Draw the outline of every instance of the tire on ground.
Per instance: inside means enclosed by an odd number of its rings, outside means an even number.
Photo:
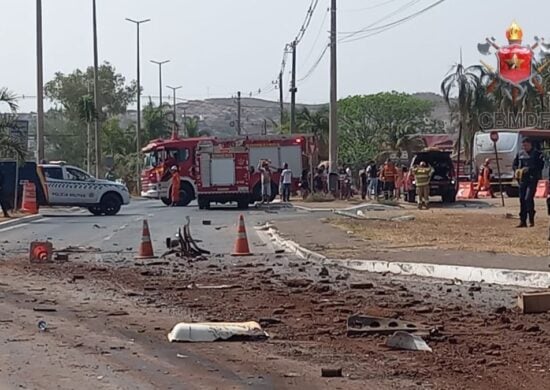
[[[195,199],[194,189],[193,188],[190,184],[186,182],[182,182],[180,189],[180,200],[177,204],[177,206],[184,207],[190,204],[193,199]],[[168,199],[170,203],[165,203],[163,199],[163,202],[166,205],[171,205],[171,195],[172,187],[170,187],[169,190],[170,198]]]
[[[99,206],[92,206],[87,209],[93,214],[93,215],[98,216],[102,215],[103,212],[101,207]]]

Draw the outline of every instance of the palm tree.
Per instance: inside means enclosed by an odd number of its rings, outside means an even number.
[[[0,88],[0,104],[7,105],[9,109],[9,113],[0,114],[0,157],[11,157],[16,156],[20,159],[24,160],[26,152],[25,147],[20,142],[9,135],[8,130],[14,126],[14,122],[16,119],[16,115],[18,107],[15,95],[6,88]]]
[[[184,120],[184,124],[186,136],[190,138],[205,136],[209,136],[210,135],[208,131],[204,130],[199,130],[200,124],[200,117],[198,116],[194,116],[190,117],[186,116]]]
[[[96,116],[96,111],[93,98],[94,97],[89,94],[83,96],[79,99],[77,108],[78,112],[78,116],[81,121],[86,124],[87,128],[86,153],[87,170],[89,174],[92,168],[91,167],[91,153],[92,143],[91,126]]]
[[[316,111],[310,111],[307,107],[303,107],[298,113],[297,118],[297,127],[301,132],[313,134],[317,137],[319,144],[319,157],[322,159],[328,159],[329,127],[329,112],[328,107],[324,106]]]
[[[482,66],[477,65],[466,67],[459,63],[454,66],[452,71],[444,79],[441,84],[441,89],[444,99],[451,110],[458,112],[458,122],[459,126],[458,143],[458,159],[461,154],[461,144],[464,143],[464,153],[467,157],[472,155],[473,138],[475,133],[479,128],[478,116],[489,104],[486,94],[489,75]],[[459,164],[456,165],[457,172],[459,168]]]

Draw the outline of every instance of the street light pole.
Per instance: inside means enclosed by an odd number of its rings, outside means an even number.
[[[100,123],[100,119],[99,117],[100,113],[98,77],[99,70],[98,67],[98,50],[97,27],[96,0],[93,0],[93,40],[94,62],[94,84],[93,93],[95,114],[94,117],[95,152],[95,172],[96,178],[100,178],[102,164],[101,163],[101,144]]]
[[[338,127],[337,104],[337,12],[336,8],[337,4],[337,0],[331,0],[331,21],[330,44],[330,99],[329,134],[329,156],[330,172],[336,172],[338,161]]]
[[[182,86],[175,87],[169,86],[167,86],[167,88],[172,90],[173,94],[173,120],[174,124],[173,133],[173,137],[176,138],[177,136],[177,120],[176,99],[177,101],[176,92],[177,90],[182,88]]]
[[[136,137],[137,157],[137,161],[136,168],[137,166],[136,189],[139,196],[141,192],[140,178],[141,172],[140,166],[141,161],[140,157],[141,151],[141,94],[140,71],[140,24],[146,23],[150,21],[150,19],[139,20],[139,21],[126,18],[126,20],[135,24],[137,29],[137,122]]]
[[[162,93],[162,65],[166,64],[167,63],[171,61],[169,60],[160,61],[150,60],[151,63],[158,65],[159,69],[159,107],[162,107],[163,102]]]
[[[36,34],[37,32],[36,41],[37,65],[37,128],[36,132],[37,162],[41,162],[44,158],[44,114],[43,95],[44,97],[43,88],[43,57],[42,34],[42,4],[41,0],[36,0]]]

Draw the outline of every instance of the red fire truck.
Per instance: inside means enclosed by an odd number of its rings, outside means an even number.
[[[160,140],[154,140],[142,150],[144,154],[144,169],[142,173],[142,196],[162,200],[166,205],[170,204],[170,181],[169,168],[176,164],[179,168],[181,179],[180,206],[185,206],[198,197],[200,208],[208,208],[211,202],[220,203],[236,202],[239,207],[244,208],[249,204],[261,199],[260,175],[257,169],[260,160],[269,160],[276,170],[273,175],[272,192],[273,197],[278,193],[280,172],[285,162],[293,172],[293,191],[297,189],[303,170],[308,167],[309,152],[315,149],[315,137],[311,135],[276,135],[256,136],[237,136],[224,138],[212,137]]]

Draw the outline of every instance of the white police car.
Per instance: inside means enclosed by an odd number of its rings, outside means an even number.
[[[63,163],[40,164],[46,182],[47,190],[48,204],[54,206],[74,206],[87,208],[93,215],[116,215],[120,210],[122,205],[127,205],[130,201],[130,196],[126,186],[112,181],[96,179],[77,167],[66,165]]]

